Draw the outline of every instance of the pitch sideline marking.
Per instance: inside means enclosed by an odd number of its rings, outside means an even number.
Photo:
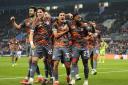
[[[98,74],[101,73],[100,74],[113,73],[117,73],[124,72],[128,72],[128,70],[124,70],[120,71],[113,71],[103,72],[98,72]],[[9,80],[18,79],[25,78],[23,77],[12,77],[10,78],[0,78],[0,80]],[[66,75],[59,75],[61,77]],[[84,73],[79,73],[82,74]]]

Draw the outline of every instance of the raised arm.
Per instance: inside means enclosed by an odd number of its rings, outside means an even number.
[[[33,40],[34,30],[32,28],[30,31],[29,37],[29,41],[32,49],[36,48],[35,47]]]
[[[12,24],[16,29],[20,29],[22,24],[17,24],[15,20],[15,17],[13,15],[10,19],[12,23]]]

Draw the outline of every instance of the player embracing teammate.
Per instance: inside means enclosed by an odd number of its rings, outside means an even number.
[[[36,71],[38,68],[37,63],[38,65],[38,60],[42,58],[44,59],[45,72],[45,76],[47,79],[49,74],[51,79],[53,79],[53,85],[60,85],[59,82],[59,75],[58,70],[59,62],[62,60],[65,66],[66,72],[67,77],[66,77],[68,85],[75,85],[75,81],[77,80],[76,76],[78,73],[78,64],[77,66],[80,57],[81,57],[84,68],[84,75],[85,79],[83,85],[88,85],[88,79],[89,73],[88,60],[93,53],[93,57],[92,60],[94,60],[92,67],[94,67],[94,69],[96,69],[96,65],[98,53],[97,49],[96,49],[98,46],[99,40],[98,41],[96,40],[98,36],[95,28],[96,26],[96,24],[92,23],[85,23],[85,22],[81,20],[81,16],[77,13],[73,14],[74,15],[70,14],[69,15],[71,19],[70,20],[66,20],[66,16],[65,12],[61,11],[58,15],[58,17],[54,20],[52,20],[52,18],[48,12],[46,12],[44,8],[41,7],[36,9],[33,19],[29,19],[29,22],[24,22],[25,26],[29,27],[29,31],[30,30],[28,35],[29,37],[29,42],[31,50],[31,59],[29,65],[29,79],[22,84],[29,85],[30,85],[34,83],[34,75]],[[21,28],[22,25],[23,27],[23,23],[18,27],[14,21],[15,18],[14,17],[11,19],[16,28]],[[46,82],[43,81],[46,79],[41,79],[43,85],[45,83],[46,85]]]

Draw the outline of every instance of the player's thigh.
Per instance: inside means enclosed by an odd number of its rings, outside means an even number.
[[[55,48],[57,47],[53,48],[53,51],[52,60],[61,60],[62,53],[60,48]]]
[[[92,50],[86,49],[88,48],[83,48],[81,54],[81,58],[84,59],[89,59],[92,53]]]
[[[72,52],[71,57],[74,58],[79,58],[80,54],[80,49],[78,47],[73,47],[72,50],[71,54]]]
[[[34,60],[37,61],[38,59],[43,57],[43,47],[41,46],[36,46],[34,50],[33,48],[32,61]]]

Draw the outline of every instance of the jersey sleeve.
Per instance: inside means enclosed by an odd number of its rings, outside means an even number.
[[[56,32],[55,31],[57,32],[57,27],[58,26],[54,25],[52,27],[52,32]]]
[[[25,20],[24,20],[20,23],[22,28],[23,28],[27,25],[25,25]]]

